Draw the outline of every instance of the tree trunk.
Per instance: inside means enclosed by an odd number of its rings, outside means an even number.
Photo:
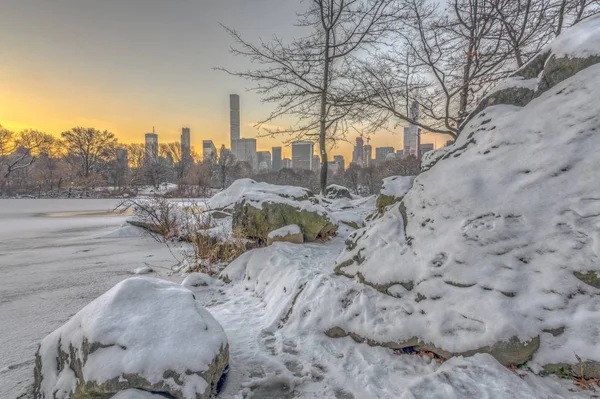
[[[325,195],[327,184],[327,177],[328,171],[327,164],[326,135],[327,103],[327,99],[329,78],[330,60],[329,55],[330,47],[329,49],[330,41],[330,32],[327,28],[325,32],[324,65],[323,78],[323,89],[321,93],[320,106],[320,120],[319,143],[319,147],[321,158],[320,183],[321,194]]]

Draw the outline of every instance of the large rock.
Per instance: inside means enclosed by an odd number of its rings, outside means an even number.
[[[299,226],[294,224],[295,225],[288,225],[278,229],[270,232],[267,239],[267,245],[271,245],[275,242],[286,242],[298,244],[302,244],[304,241],[304,237],[302,231]]]
[[[46,337],[41,343],[36,355],[34,393],[35,399],[108,398],[121,391],[136,389],[164,394],[177,399],[208,399],[213,395],[227,365],[229,356],[227,339],[223,330],[216,320],[195,299],[193,293],[186,288],[176,284],[156,279],[135,277],[123,281],[85,307],[62,326]],[[130,391],[125,397],[132,397],[138,391]]]
[[[332,184],[328,186],[327,185],[325,192],[325,196],[329,199],[336,199],[343,198],[352,199],[352,196],[349,189],[340,185]]]
[[[383,179],[382,188],[378,197],[377,198],[377,209],[381,214],[388,206],[401,201],[404,196],[411,188],[414,182],[415,176],[394,176]]]
[[[534,354],[528,365],[537,370],[549,365],[558,365],[572,374],[595,377],[600,363],[600,343],[596,326],[600,324],[600,186],[597,179],[600,166],[600,106],[597,89],[600,85],[600,17],[592,17],[578,24],[549,46],[549,53],[527,65],[521,77],[508,82],[506,88],[512,90],[541,74],[531,101],[512,101],[508,104],[488,104],[464,126],[455,144],[439,153],[427,157],[427,170],[419,175],[408,193],[382,217],[349,236],[347,246],[336,262],[336,271],[362,282],[378,291],[342,296],[336,309],[329,315],[319,315],[325,320],[341,313],[336,324],[322,325],[323,331],[336,327],[372,342],[405,342],[413,337],[431,345],[430,350],[451,356],[479,351],[493,353],[501,363],[520,362]],[[367,310],[376,313],[380,321],[365,322]],[[514,349],[515,357],[501,359]],[[501,343],[509,343],[511,347],[499,350]],[[330,303],[334,294],[327,292]]]
[[[306,201],[275,200],[271,199],[258,202],[245,199],[235,205],[232,224],[234,231],[238,231],[246,237],[266,241],[270,232],[291,224],[299,225],[303,233],[305,241],[324,240],[336,232],[336,226],[330,219],[324,208]]]

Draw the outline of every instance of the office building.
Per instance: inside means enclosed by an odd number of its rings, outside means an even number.
[[[403,150],[397,150],[396,153],[396,158],[399,159],[404,159],[405,157],[405,151]]]
[[[282,148],[280,147],[272,147],[272,169],[275,171],[279,171],[282,167]]]
[[[180,142],[181,148],[181,158],[185,164],[189,164],[191,160],[191,142],[190,129],[187,127],[183,127],[182,130]]]
[[[339,168],[343,171],[345,170],[345,160],[343,156],[341,155],[334,155],[333,160],[334,158],[334,162],[338,164]]]
[[[212,140],[203,140],[203,150],[202,154],[203,156],[203,160],[207,161],[211,159],[216,160],[217,156],[217,153],[216,148]]]
[[[282,161],[282,169],[287,168],[292,168],[292,160],[288,158],[283,158]]]
[[[233,148],[233,144],[234,140],[240,139],[240,102],[239,95],[235,94],[231,94],[230,97],[230,142],[232,150]]]
[[[256,139],[248,138],[241,138],[239,139],[232,140],[232,146],[231,150],[236,160],[242,162],[247,162],[254,171],[258,168],[257,158],[256,143]]]
[[[379,164],[387,159],[387,155],[391,153],[393,154],[395,151],[394,147],[379,147],[375,149],[375,160],[377,164]]]
[[[365,167],[371,167],[372,165],[372,148],[370,144],[368,144],[363,147],[363,162]]]
[[[314,143],[309,141],[298,141],[292,143],[292,167],[295,169],[299,169],[312,170],[313,164]]]
[[[362,136],[360,136],[356,138],[356,143],[354,147],[352,159],[352,162],[358,165],[363,166],[364,158],[363,149],[364,142]]]
[[[428,143],[424,144],[420,144],[419,149],[419,159],[426,153],[434,150],[434,144],[432,143]]]
[[[418,158],[419,154],[420,136],[420,130],[417,125],[411,123],[409,126],[404,128],[404,157],[412,155]],[[417,102],[413,102],[410,112],[410,116],[413,121],[418,121],[419,117],[419,107]]]
[[[158,160],[158,135],[155,133],[145,133],[145,151],[144,162],[145,164],[152,163],[156,163]]]

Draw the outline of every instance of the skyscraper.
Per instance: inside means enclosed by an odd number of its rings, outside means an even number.
[[[233,150],[233,144],[234,140],[240,139],[240,104],[239,95],[235,94],[230,94],[230,133],[231,147]]]
[[[181,148],[181,158],[185,165],[189,164],[191,160],[191,142],[190,129],[187,127],[183,127],[182,130],[180,142]]]
[[[362,136],[360,136],[356,138],[356,142],[353,153],[352,162],[362,166],[363,164],[364,159],[364,155],[363,150],[364,152],[363,144],[364,144]]]
[[[158,161],[158,135],[155,133],[145,133],[145,149],[144,164],[155,163]]]
[[[404,156],[412,155],[418,158],[419,156],[420,134],[420,130],[417,125],[412,123],[408,125],[410,126],[404,128]],[[418,121],[419,117],[419,107],[417,102],[413,102],[410,112],[410,116],[413,121]]]
[[[371,167],[372,165],[372,148],[370,144],[368,144],[363,147],[363,158],[364,166],[367,167]]]
[[[248,138],[242,138],[238,139],[232,140],[232,146],[231,150],[237,161],[246,161],[254,171],[258,168],[257,158],[256,143],[256,139]]]
[[[299,169],[312,170],[314,147],[314,143],[309,141],[297,141],[292,143],[292,167],[295,169]]]
[[[343,156],[341,155],[334,155],[333,160],[334,158],[334,162],[336,162],[339,166],[339,167],[342,171],[345,170],[345,160]]]
[[[396,152],[395,151],[394,147],[379,147],[375,149],[375,155],[376,163],[379,164],[384,161],[385,161],[388,154],[392,153]]]
[[[257,157],[258,169],[261,170],[270,170],[272,165],[271,154],[269,151],[260,151],[258,152],[257,153]]]
[[[272,147],[272,169],[275,171],[279,171],[282,167],[282,148],[280,147]]]
[[[212,140],[203,140],[203,160],[207,161],[211,159],[216,159],[217,155],[216,150],[216,148]]]

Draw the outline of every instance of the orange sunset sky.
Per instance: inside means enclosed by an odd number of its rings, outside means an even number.
[[[12,130],[34,128],[56,135],[75,126],[93,127],[112,131],[123,142],[142,142],[145,133],[155,128],[161,142],[178,141],[182,126],[190,127],[193,145],[200,151],[202,140],[211,139],[218,148],[222,144],[229,146],[229,93],[238,93],[241,98],[242,137],[257,137],[258,131],[251,125],[268,114],[269,106],[260,103],[259,98],[246,90],[250,83],[211,69],[217,65],[236,70],[251,66],[247,60],[232,56],[229,52],[231,41],[219,23],[233,27],[249,39],[268,38],[274,33],[287,39],[298,33],[293,24],[301,2],[276,0],[27,0],[2,0],[0,6],[0,34],[3,44],[0,49],[0,124]],[[387,146],[402,148],[402,135],[382,132],[371,137],[372,147]],[[259,138],[258,150],[270,150],[272,146],[281,145],[281,139]],[[442,146],[449,137],[427,133],[421,140]],[[350,159],[353,144],[343,142],[331,154],[341,154]],[[284,155],[291,156],[290,147],[284,147]]]

